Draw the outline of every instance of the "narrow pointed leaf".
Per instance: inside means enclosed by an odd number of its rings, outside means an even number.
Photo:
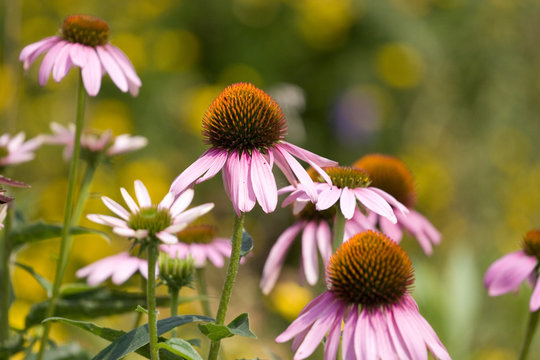
[[[52,285],[47,279],[40,275],[36,273],[32,267],[19,263],[15,263],[15,265],[26,271],[31,275],[32,275],[37,282],[41,285],[46,292],[49,297],[51,296],[52,292]]]
[[[199,354],[188,341],[178,338],[174,338],[158,344],[158,348],[168,351],[172,353],[180,356],[187,360],[202,360],[202,358]]]
[[[17,248],[25,244],[60,237],[62,232],[62,226],[55,224],[48,224],[41,222],[37,222],[37,223],[26,225],[13,230],[10,235],[13,246]],[[95,234],[100,236],[109,242],[110,238],[107,233],[93,229],[77,226],[71,228],[71,235],[91,234]]]

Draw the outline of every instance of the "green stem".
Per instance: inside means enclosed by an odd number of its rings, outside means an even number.
[[[334,240],[333,244],[334,248],[334,252],[340,247],[343,242],[343,240],[345,229],[346,220],[340,209],[337,209],[336,214],[336,216],[334,226]]]
[[[530,313],[527,329],[524,342],[522,348],[520,355],[519,360],[525,360],[527,357],[532,340],[533,337],[537,326],[540,310],[537,310],[537,311]]]
[[[157,346],[158,341],[157,334],[157,321],[156,298],[156,265],[158,254],[158,240],[153,238],[147,248],[148,273],[147,286],[147,296],[148,318],[149,333],[150,355],[150,360],[159,360],[159,349]]]
[[[197,285],[197,289],[200,297],[202,297],[200,301],[202,306],[204,315],[206,316],[210,316],[211,314],[211,309],[210,309],[206,283],[205,274],[204,268],[196,268]]]
[[[170,304],[170,314],[172,318],[172,316],[176,316],[178,315],[178,311],[179,295],[180,289],[176,288],[169,288],[169,292],[171,297]],[[176,328],[175,328],[171,330],[171,337],[177,337],[177,332]]]
[[[224,284],[216,317],[216,325],[224,325],[227,310],[235,280],[237,275],[239,266],[241,249],[242,238],[244,218],[244,212],[241,216],[236,218],[233,229],[233,236],[231,240],[232,244],[231,255]],[[217,360],[220,347],[220,340],[212,341],[208,358],[208,360]]]
[[[12,213],[9,205],[5,205],[8,206],[7,213],[4,223],[3,236],[1,236],[2,242],[0,249],[1,254],[0,257],[1,276],[0,293],[0,346],[6,342],[9,338],[9,304],[11,295],[10,282],[10,268],[11,246],[10,236],[9,235],[11,227],[12,217]]]
[[[63,227],[61,236],[60,251],[59,257],[57,264],[52,294],[46,314],[46,318],[53,316],[60,293],[60,288],[68,260],[71,247],[71,243],[70,229],[72,222],[74,196],[80,153],[81,142],[86,94],[83,84],[81,75],[79,72],[79,78],[77,102],[76,126],[72,159],[70,166],[68,181],[68,188],[66,200]],[[45,322],[37,360],[42,360],[48,339],[50,330],[51,322]]]

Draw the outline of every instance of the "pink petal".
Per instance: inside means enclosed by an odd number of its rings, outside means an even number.
[[[113,56],[125,75],[129,83],[130,93],[134,96],[138,95],[138,91],[142,84],[140,79],[136,73],[132,64],[127,56],[118,48],[110,44],[103,45],[107,51]]]
[[[398,209],[404,215],[409,213],[409,209],[404,205],[401,203],[391,195],[384,191],[378,188],[374,187],[369,187],[367,188],[375,192],[385,199],[388,203]]]
[[[71,62],[69,54],[71,45],[68,44],[61,49],[58,54],[52,71],[53,78],[56,82],[60,82],[65,76],[73,65],[73,63]]]
[[[317,239],[317,243],[325,268],[333,252],[332,247],[332,239],[331,230],[329,224],[324,220],[320,220],[318,224],[316,237]]]
[[[398,305],[392,307],[393,320],[394,320],[393,324],[396,331],[401,337],[408,351],[413,359],[423,360],[427,360],[428,356],[425,344],[423,339],[419,333],[414,320],[409,314]]]
[[[48,51],[50,49],[57,43],[60,41],[62,41],[60,37],[56,36],[51,36],[43,39],[35,43],[30,44],[23,48],[18,59],[23,62],[23,67],[26,72],[32,63],[44,52]]]
[[[342,191],[341,189],[335,186],[329,186],[327,189],[322,191],[318,196],[318,200],[316,204],[316,209],[320,211],[325,210],[331,207],[340,199]]]
[[[105,196],[102,196],[102,200],[105,205],[113,212],[120,217],[125,220],[128,221],[130,217],[130,213],[125,210],[122,206],[113,200]]]
[[[127,228],[127,224],[126,221],[111,216],[105,215],[92,214],[88,214],[87,217],[90,220],[99,224],[106,225],[113,227],[123,227]]]
[[[220,151],[213,157],[213,161],[205,174],[199,178],[196,182],[198,184],[209,179],[213,177],[222,169],[226,162],[228,157],[228,152],[226,151]]]
[[[121,188],[120,190],[123,198],[126,203],[128,207],[131,211],[132,213],[136,213],[140,211],[139,207],[133,199],[129,194],[124,188]]]
[[[484,284],[487,289],[490,296],[496,296],[517,290],[519,286],[529,275],[534,269],[537,264],[537,260],[535,257],[527,255],[521,250],[506,255],[494,262],[488,269],[484,278]]]
[[[379,358],[377,352],[378,344],[376,343],[376,339],[373,328],[371,326],[369,310],[363,309],[362,310],[356,325],[354,336],[354,347],[356,356],[358,359],[373,360],[378,360]]]
[[[125,76],[120,67],[114,58],[107,52],[103,46],[97,46],[95,48],[103,66],[113,81],[119,89],[123,92],[128,92],[128,84]]]
[[[227,160],[225,168],[229,191],[229,195],[236,213],[240,217],[242,212],[249,212],[254,207],[256,200],[249,177],[249,170],[251,157],[246,154],[239,155],[237,152],[232,152]]]
[[[395,224],[391,222],[386,218],[384,217],[380,217],[379,222],[381,229],[381,231],[394,241],[399,244],[402,238],[403,233],[398,223]]]
[[[281,235],[280,235],[270,251],[264,267],[262,277],[260,282],[260,286],[264,294],[268,294],[274,286],[279,276],[283,262],[284,262],[286,254],[294,240],[305,224],[305,222],[301,221],[286,229]]]
[[[529,310],[532,312],[537,311],[540,307],[540,282],[536,281],[533,292],[531,296]]]
[[[351,219],[354,213],[354,211],[356,207],[356,198],[353,192],[351,191],[346,187],[341,190],[342,191],[340,199],[340,208],[342,213],[347,220]]]
[[[250,177],[254,192],[257,200],[264,212],[269,213],[275,210],[277,203],[277,189],[275,180],[270,167],[265,158],[255,149],[252,152],[251,167],[250,171],[251,171]]]
[[[96,52],[93,47],[84,46],[83,50],[85,53],[86,59],[86,63],[82,69],[82,77],[84,85],[88,95],[92,96],[96,96],[100,90],[102,74],[101,68],[102,66],[98,56]]]
[[[276,166],[282,164],[280,170],[283,166],[283,161],[289,169],[290,168],[300,183],[304,185],[306,193],[314,203],[317,199],[317,195],[315,190],[313,181],[309,175],[306,171],[295,158],[288,153],[283,147],[279,147],[276,145],[274,153],[276,157]]]
[[[318,262],[316,248],[316,222],[308,222],[305,227],[302,236],[302,253],[303,265],[306,277],[307,282],[311,285],[317,284],[318,278]]]
[[[342,340],[342,347],[343,359],[355,359],[355,351],[354,347],[355,331],[358,320],[358,310],[356,305],[352,305],[350,308],[350,312],[345,321],[343,329]]]
[[[69,48],[70,50],[70,57],[73,64],[81,68],[85,67],[87,62],[86,49],[87,48],[83,45],[78,43],[72,43]]]
[[[173,218],[173,225],[184,223],[189,223],[212,210],[214,207],[214,203],[206,203],[190,209]]]
[[[368,209],[376,213],[389,219],[391,222],[396,223],[397,221],[392,209],[388,203],[379,195],[375,192],[367,188],[358,188],[353,190],[356,196],[361,203]]]
[[[156,237],[164,243],[167,244],[174,244],[178,243],[178,239],[176,236],[169,233],[165,231],[160,231],[155,234]]]
[[[171,192],[168,192],[158,205],[158,209],[163,209],[167,210],[170,209],[171,206],[175,200],[175,194]]]
[[[140,180],[136,180],[134,183],[136,197],[139,204],[141,208],[149,207],[153,205],[152,204],[150,196],[148,192],[148,191],[144,185]]]
[[[113,274],[111,279],[114,284],[119,285],[126,281],[137,271],[139,267],[139,263],[140,259],[133,257],[127,257],[129,258],[123,259],[121,263],[117,263],[117,266]]]
[[[39,84],[42,86],[45,86],[47,82],[56,61],[58,55],[64,46],[68,46],[68,43],[64,41],[60,41],[55,44],[47,53],[44,58],[40,67],[38,75]]]
[[[204,152],[199,159],[198,159],[181,173],[173,182],[170,189],[173,193],[179,194],[183,192],[197,180],[201,176],[211,169],[215,169],[215,165],[223,163],[223,158],[227,159],[227,151],[211,148]]]
[[[285,147],[287,150],[289,152],[300,159],[305,161],[311,164],[312,163],[318,165],[322,167],[327,167],[334,166],[338,165],[338,162],[328,159],[301,148],[288,142],[282,141],[281,146]]]
[[[339,345],[340,341],[341,330],[343,319],[343,314],[346,307],[342,306],[337,310],[334,322],[331,324],[330,329],[325,347],[324,355],[325,359],[334,359],[336,358]]]
[[[187,189],[180,194],[176,193],[177,197],[176,199],[170,208],[171,215],[173,218],[179,215],[180,214],[189,206],[193,199],[194,195],[194,190],[192,189]]]

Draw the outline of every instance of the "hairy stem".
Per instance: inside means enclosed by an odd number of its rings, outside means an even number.
[[[148,318],[150,353],[150,360],[159,360],[159,349],[157,346],[158,341],[157,332],[157,321],[156,298],[156,265],[158,254],[158,239],[153,239],[147,248],[148,273],[147,288],[147,296]]]
[[[0,346],[6,342],[9,338],[9,304],[11,295],[10,282],[10,267],[11,245],[10,236],[9,236],[12,218],[12,213],[10,208],[8,206],[6,217],[4,221],[4,226],[3,233],[0,239],[3,240],[0,249],[1,254],[0,259],[1,282],[0,287]]]
[[[521,352],[518,360],[524,360],[527,358],[530,346],[537,326],[540,310],[530,313],[525,337]]]

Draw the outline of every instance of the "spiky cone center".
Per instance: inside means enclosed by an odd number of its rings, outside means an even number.
[[[62,26],[61,31],[62,38],[67,41],[94,47],[100,45],[105,45],[108,41],[110,33],[109,27],[107,23],[99,18],[88,15],[71,15],[66,17]]]
[[[352,166],[365,170],[372,182],[372,186],[379,188],[390,194],[407,207],[412,208],[416,201],[416,191],[414,179],[412,173],[400,159],[391,156],[379,154],[370,154],[361,158],[352,165]]]
[[[202,133],[206,142],[214,147],[231,151],[246,152],[251,153],[255,149],[266,154],[267,149],[283,139],[287,129],[284,114],[276,101],[263,91],[248,83],[237,83],[227,87],[212,103],[204,115],[202,122]]]
[[[325,220],[329,222],[333,220],[336,213],[336,207],[331,207],[325,210],[320,211],[316,209],[315,204],[308,202],[302,210],[297,216],[300,219],[309,221],[314,220]]]
[[[157,233],[167,228],[171,223],[171,215],[167,209],[160,209],[155,205],[150,206],[152,207],[141,208],[139,212],[131,214],[128,223],[129,227],[135,230],[148,230],[150,237]]]
[[[366,172],[358,168],[350,167],[337,166],[335,167],[328,167],[323,169],[328,175],[332,181],[332,184],[340,188],[344,188],[346,187],[350,189],[369,186],[371,184],[371,180]],[[325,182],[320,176],[315,177],[316,181],[321,182]]]
[[[524,236],[522,242],[522,246],[524,251],[527,255],[534,256],[540,260],[540,230],[529,230]]]
[[[189,255],[184,259],[172,258],[166,253],[160,253],[158,260],[159,274],[160,279],[170,288],[178,290],[185,286],[190,286],[194,279],[195,273],[195,268],[194,261]]]
[[[371,231],[366,231],[356,235],[341,245],[330,260],[327,270],[329,290],[333,292],[336,297],[350,304],[356,304],[370,308],[374,308],[397,303],[410,289],[414,281],[414,271],[410,260],[406,253],[393,241],[382,233]]]
[[[177,233],[178,241],[189,244],[193,243],[202,244],[207,244],[212,242],[215,237],[216,231],[216,227],[209,225],[192,225],[187,227],[181,231]]]

